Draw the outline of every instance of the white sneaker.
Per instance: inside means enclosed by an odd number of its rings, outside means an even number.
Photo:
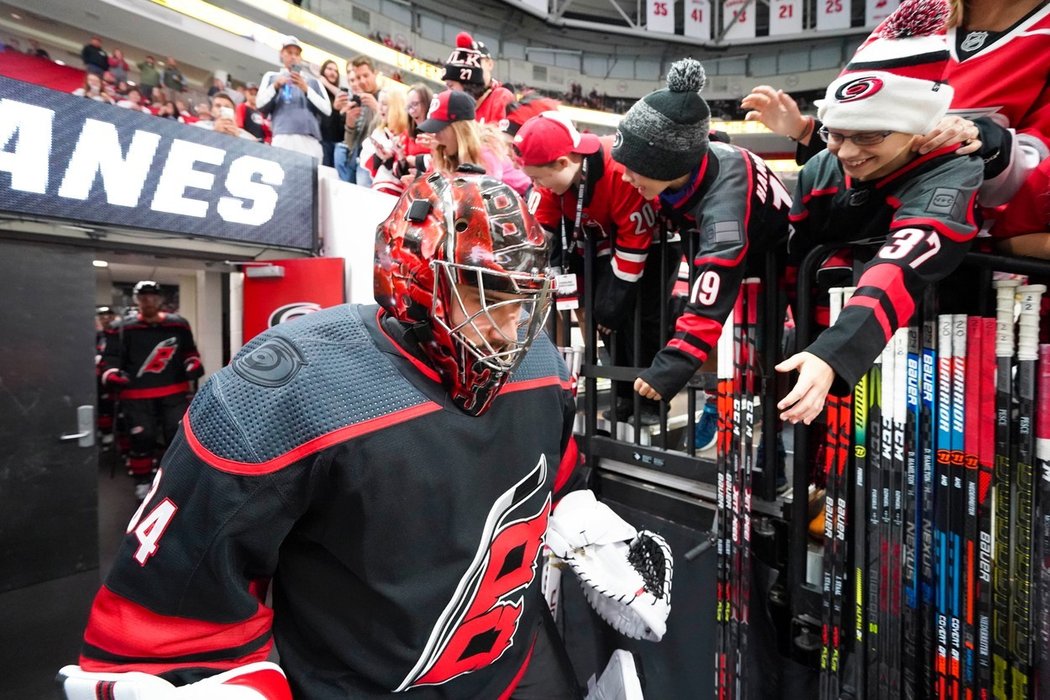
[[[641,683],[633,654],[623,649],[614,651],[605,669],[596,681],[593,675],[588,681],[588,690],[585,700],[644,700]]]

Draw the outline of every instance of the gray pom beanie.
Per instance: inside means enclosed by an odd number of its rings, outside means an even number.
[[[708,150],[710,115],[708,106],[699,93],[705,82],[706,75],[701,62],[688,58],[674,62],[667,73],[667,87],[650,93],[635,103],[620,122],[612,151],[612,157],[632,171],[649,178],[666,181],[677,179],[697,167]]]

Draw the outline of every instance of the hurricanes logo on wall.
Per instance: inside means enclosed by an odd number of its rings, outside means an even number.
[[[835,93],[835,99],[839,102],[850,102],[868,98],[879,92],[883,87],[884,83],[880,78],[873,76],[863,76],[855,79],[839,87]]]
[[[315,303],[307,302],[296,302],[279,307],[272,312],[268,318],[267,327],[271,328],[281,323],[295,319],[321,310],[321,306]]]

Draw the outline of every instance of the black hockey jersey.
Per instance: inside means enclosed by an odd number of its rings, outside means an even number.
[[[788,233],[788,214],[792,202],[785,187],[760,158],[744,149],[719,142],[711,142],[709,151],[694,178],[679,192],[664,192],[660,197],[663,213],[681,233],[684,242],[691,236],[697,241],[695,256],[691,263],[694,270],[692,286],[684,312],[677,320],[673,336],[655,358],[651,367],[639,375],[665,398],[670,398],[682,388],[711,352],[734,305],[743,279],[756,260],[760,271],[762,257],[768,250],[784,243]]]
[[[188,321],[176,313],[161,313],[158,322],[148,322],[138,315],[119,320],[105,330],[105,343],[100,368],[104,380],[107,372],[121,370],[129,376],[130,383],[119,392],[122,399],[148,399],[189,392],[190,386],[185,371],[186,361],[200,358]]]
[[[836,322],[805,349],[828,363],[837,375],[831,390],[835,395],[848,392],[884,348],[896,329],[907,324],[924,287],[945,277],[960,264],[978,231],[974,201],[982,182],[983,164],[978,156],[957,156],[954,145],[919,157],[883,178],[859,183],[846,176],[838,159],[829,151],[823,151],[809,161],[800,173],[791,219],[795,229],[789,242],[789,253],[797,262],[816,246],[832,243],[854,244],[854,258],[866,263],[852,298],[845,305]]]
[[[182,681],[267,657],[274,639],[296,697],[314,700],[386,697],[403,690],[411,697],[497,698],[512,686],[530,651],[542,605],[537,562],[555,490],[563,486],[576,456],[571,434],[574,412],[567,370],[558,352],[542,334],[486,413],[472,418],[449,401],[436,374],[387,335],[376,308],[342,305],[272,328],[255,338],[199,391],[141,509],[133,518],[112,571],[96,599],[86,631],[81,663],[86,670],[142,670]],[[274,584],[272,611],[262,603],[270,579]]]

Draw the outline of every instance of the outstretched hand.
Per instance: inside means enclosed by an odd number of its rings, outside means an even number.
[[[807,128],[807,120],[802,114],[796,102],[789,94],[765,85],[758,85],[741,101],[741,108],[748,110],[744,120],[760,122],[775,133],[795,139]]]
[[[799,375],[795,385],[777,405],[781,419],[793,423],[801,422],[808,425],[822,412],[828,392],[835,378],[835,372],[825,361],[807,351],[794,354],[774,367],[779,372],[798,371]]]

